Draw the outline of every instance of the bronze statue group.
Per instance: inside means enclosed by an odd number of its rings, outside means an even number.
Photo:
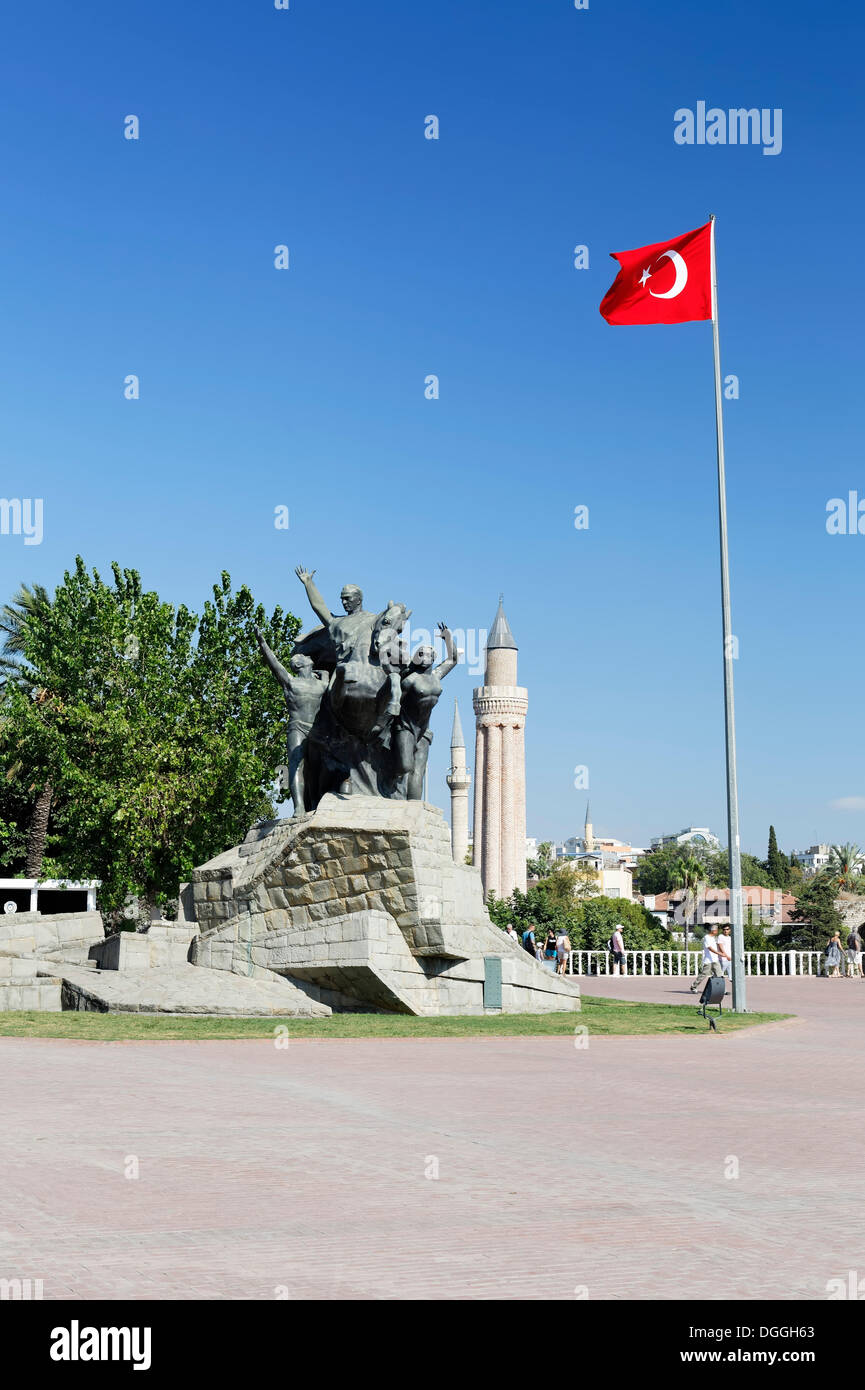
[[[378,614],[364,611],[362,591],[355,585],[345,585],[341,593],[342,613],[332,614],[314,582],[315,571],[296,570],[321,625],[296,640],[287,670],[258,631],[261,653],[283,689],[289,715],[287,741],[287,780],[296,815],[313,811],[326,793],[355,793],[410,800],[420,800],[432,734],[428,723],[441,692],[441,682],[459,660],[452,635],[444,623],[438,624],[447,656],[437,665],[434,647],[421,645],[411,654],[402,633],[412,612],[403,604],[390,601]]]

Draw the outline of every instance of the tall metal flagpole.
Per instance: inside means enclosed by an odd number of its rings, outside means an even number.
[[[735,642],[732,634],[727,525],[726,492],[722,397],[715,246],[715,214],[711,218],[711,255],[712,313],[716,416],[718,486],[723,633],[728,835],[729,853],[730,918],[731,924],[733,1007],[736,1012],[747,1012],[744,964],[744,943],[736,759],[733,667]]]

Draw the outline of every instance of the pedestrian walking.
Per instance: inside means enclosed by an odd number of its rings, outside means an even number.
[[[729,925],[724,925],[721,929],[717,941],[719,960],[722,975],[731,979],[732,950],[731,930]]]
[[[825,953],[825,970],[828,978],[840,978],[840,969],[842,958],[842,952],[840,934],[836,931],[828,941]]]
[[[532,924],[522,933],[522,945],[525,951],[530,954],[533,958],[536,958],[536,946],[534,930]]]
[[[569,937],[562,928],[556,938],[556,947],[557,973],[563,975],[567,973],[571,949],[571,945]]]
[[[711,976],[719,977],[722,973],[719,950],[717,942],[718,930],[717,924],[707,929],[702,942],[703,957],[700,975],[691,985],[690,990],[693,993],[702,988],[706,980]]]
[[[519,937],[513,923],[509,922],[506,929],[506,933],[515,943],[519,944]]]
[[[847,976],[863,978],[862,959],[863,944],[858,930],[855,926],[850,932],[847,939]]]
[[[552,926],[549,926],[544,948],[544,956],[547,961],[555,961],[557,956],[556,941],[556,934]]]
[[[623,934],[623,927],[621,923],[617,923],[608,945],[613,958],[613,965],[612,974],[617,975],[624,973],[625,949]]]

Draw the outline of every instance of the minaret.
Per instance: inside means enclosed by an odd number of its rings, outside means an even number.
[[[466,763],[466,748],[456,699],[454,705],[454,717],[451,744],[451,765],[447,777],[447,783],[451,791],[451,834],[452,854],[456,863],[465,865],[468,848],[468,790],[471,779]]]
[[[474,689],[473,704],[476,717],[476,744],[474,814],[474,865],[480,869],[485,896],[509,897],[516,888],[526,891],[526,819],[524,728],[528,701],[527,690],[517,685],[517,646],[505,616],[501,595],[497,613],[487,638],[484,686]]]
[[[584,830],[584,847],[586,851],[590,852],[594,850],[595,845],[593,833],[593,828],[591,820],[590,806],[587,801]]]

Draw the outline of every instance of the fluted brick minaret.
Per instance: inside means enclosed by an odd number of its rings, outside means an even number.
[[[453,857],[456,863],[465,864],[468,847],[468,790],[471,779],[466,763],[466,748],[456,699],[454,705],[454,717],[451,744],[451,765],[447,777],[447,783],[451,791],[451,840]]]
[[[476,744],[474,814],[474,865],[480,869],[485,896],[509,897],[515,889],[526,890],[526,814],[524,728],[528,701],[527,690],[517,685],[517,646],[505,616],[501,597],[498,610],[486,643],[485,685],[474,690],[473,705],[476,717]]]

